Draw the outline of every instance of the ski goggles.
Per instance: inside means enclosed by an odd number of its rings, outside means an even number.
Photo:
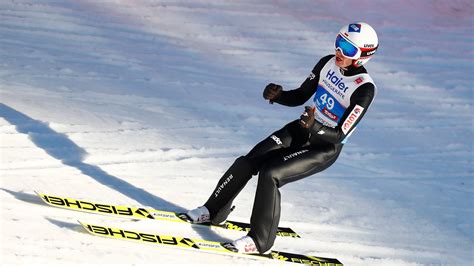
[[[346,57],[350,59],[356,59],[364,57],[368,57],[372,55],[377,51],[378,45],[376,47],[366,48],[360,48],[355,45],[352,43],[342,35],[338,33],[335,43],[336,50],[339,50]]]
[[[345,38],[340,34],[338,34],[335,43],[336,50],[338,50],[346,57],[350,59],[356,59],[360,57],[361,55],[361,50],[355,45]]]

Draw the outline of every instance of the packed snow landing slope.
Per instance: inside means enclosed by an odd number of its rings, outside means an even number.
[[[261,99],[262,88],[270,81],[281,83],[287,90],[299,86],[319,58],[332,52],[335,32],[348,21],[364,20],[374,25],[379,33],[381,48],[367,67],[380,89],[374,106],[350,140],[338,162],[330,170],[282,188],[283,204],[282,225],[289,225],[302,232],[305,242],[277,240],[275,249],[334,257],[349,265],[469,264],[472,260],[473,125],[472,106],[473,60],[473,5],[468,1],[427,1],[379,2],[375,7],[371,1],[348,2],[242,1],[25,1],[0,2],[0,88],[2,264],[33,263],[135,263],[165,262],[178,263],[258,263],[262,262],[166,249],[158,249],[90,237],[76,231],[76,219],[112,222],[106,218],[44,207],[33,195],[33,190],[94,200],[180,210],[202,204],[220,176],[238,155],[246,153],[254,144],[288,121],[298,117],[303,109],[269,105]],[[130,226],[220,240],[235,238],[239,235],[183,227],[173,228],[167,223],[126,224]],[[237,198],[233,218],[247,220],[251,211],[256,179]]]

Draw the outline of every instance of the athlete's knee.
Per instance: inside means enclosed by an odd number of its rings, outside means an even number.
[[[280,187],[280,181],[282,177],[282,173],[281,169],[274,167],[270,166],[266,166],[260,171],[259,176],[259,182],[263,182],[270,183],[274,184],[276,187]]]
[[[251,174],[251,175],[255,175],[259,172],[261,167],[261,163],[259,159],[254,158],[248,154],[247,155],[239,157],[236,161],[238,160],[244,168],[245,167]]]
[[[250,160],[245,156],[239,156],[234,162],[233,166],[236,166],[240,169],[244,170],[248,170],[252,168],[252,164],[251,160]]]

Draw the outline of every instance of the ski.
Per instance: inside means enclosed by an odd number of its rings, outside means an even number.
[[[190,224],[184,217],[182,213],[151,209],[150,208],[132,207],[100,203],[84,200],[55,196],[35,192],[47,205],[71,210],[122,217],[137,219],[151,219],[160,220]],[[231,230],[248,232],[251,224],[229,220],[220,225],[202,224],[197,224],[200,225]],[[286,227],[279,227],[276,235],[282,237],[287,237],[300,238],[300,235],[295,232],[290,228]]]
[[[136,242],[189,249],[228,255],[269,259],[294,263],[325,266],[342,266],[343,264],[336,259],[313,256],[276,251],[271,250],[269,254],[242,254],[234,252],[224,247],[221,242],[175,236],[141,232],[132,230],[117,228],[101,225],[95,225],[79,221],[79,222],[87,232],[93,235],[116,239],[131,240]]]

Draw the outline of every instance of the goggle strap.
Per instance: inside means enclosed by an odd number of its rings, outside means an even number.
[[[375,48],[360,48],[361,50],[361,57],[365,57],[373,55],[378,48],[378,44]]]

